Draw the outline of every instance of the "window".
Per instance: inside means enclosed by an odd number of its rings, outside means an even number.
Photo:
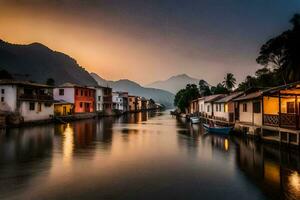
[[[1,93],[4,94],[5,94],[5,89],[1,89]]]
[[[101,101],[101,96],[98,96],[98,101]]]
[[[295,113],[295,106],[294,102],[287,102],[287,113]]]
[[[33,111],[34,109],[35,111],[35,103],[34,102],[30,102],[29,105],[29,110]]]
[[[88,96],[88,91],[86,89],[84,94],[86,95],[84,96]]]
[[[77,97],[79,93],[77,88],[76,90],[75,88],[75,93]]]
[[[59,95],[62,96],[64,95],[64,89],[59,89]]]
[[[208,104],[207,108],[207,112],[210,112],[210,106]]]
[[[80,90],[81,96],[83,96],[83,90]]]
[[[243,112],[247,112],[247,103],[244,103],[242,104],[243,108]]]
[[[84,107],[83,106],[83,103],[81,101],[80,103],[80,108]]]
[[[4,102],[4,97],[1,97],[1,102]]]
[[[256,113],[260,113],[261,111],[261,106],[260,102],[253,102],[253,112]]]

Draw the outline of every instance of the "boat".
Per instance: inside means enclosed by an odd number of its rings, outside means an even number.
[[[198,117],[191,117],[189,118],[191,123],[192,124],[198,124],[200,121]]]
[[[210,133],[214,133],[222,135],[228,135],[233,128],[234,127],[225,127],[215,126],[211,126],[207,124],[203,124],[203,128],[208,132]]]

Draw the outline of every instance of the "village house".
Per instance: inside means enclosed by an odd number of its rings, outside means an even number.
[[[102,87],[103,93],[103,111],[107,114],[112,114],[112,108],[113,104],[112,99],[112,88],[108,87]]]
[[[149,100],[145,99],[147,98],[141,97],[141,110],[147,110],[148,109],[147,104],[148,104],[147,101]]]
[[[61,85],[54,89],[54,99],[60,101],[64,101],[73,104],[73,111],[75,114],[78,113],[90,113],[95,111],[95,89],[70,83],[66,83],[62,85]]]
[[[68,116],[73,114],[74,112],[73,113],[73,108],[74,104],[60,100],[62,101],[56,101],[54,104],[54,115],[57,116]]]
[[[202,110],[204,111],[200,111],[203,112],[206,116],[210,117],[213,117],[214,115],[214,102],[224,97],[226,95],[220,94],[215,94],[217,95],[212,95],[204,97],[205,98],[200,98],[199,101],[200,108],[204,109]]]
[[[137,107],[136,103],[137,104],[136,100],[136,96],[130,95],[128,97],[129,111],[130,112],[136,112],[137,108],[135,107]]]
[[[263,139],[274,140],[292,144],[299,145],[300,137],[299,139],[300,129],[299,125],[300,123],[300,108],[299,110],[300,102],[300,81],[295,83],[289,84],[255,92],[235,99],[238,105],[238,109],[236,125],[237,128],[246,130],[249,134],[260,135]]]
[[[23,81],[7,80],[0,80],[0,111],[13,114],[16,116],[14,123],[30,122],[34,121],[49,120],[53,116],[54,112],[53,88],[51,86],[34,83],[27,82]]]
[[[128,107],[128,92],[113,92],[113,109],[121,111],[122,113],[127,112],[129,108]]]
[[[97,86],[93,87],[90,87],[95,89],[95,111],[98,112],[103,112],[104,108],[103,109],[104,104],[103,106],[104,94],[104,88],[101,86]]]
[[[235,120],[235,105],[233,100],[243,94],[243,92],[235,92],[220,99],[214,102],[213,108],[214,112],[214,117],[222,121],[232,122],[232,124]]]

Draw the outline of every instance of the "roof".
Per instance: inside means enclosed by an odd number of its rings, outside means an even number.
[[[34,83],[27,81],[11,80],[2,79],[1,81],[0,79],[0,85],[13,85],[28,86],[38,87],[49,88],[53,88],[53,86],[46,85],[44,84]]]
[[[244,93],[242,92],[235,92],[237,93],[233,93],[222,98],[216,101],[216,103],[226,103],[233,100],[234,99],[242,95]]]
[[[85,86],[72,83],[68,82],[65,83],[60,85],[56,88],[72,88],[76,87],[85,88],[93,89],[93,88]]]
[[[262,91],[258,91],[256,92],[251,93],[247,94],[246,94],[235,99],[233,100],[236,101],[241,101],[255,99],[260,97],[263,93]]]
[[[206,102],[210,102],[218,100],[223,97],[224,97],[224,94],[217,94],[215,95],[205,96],[204,99],[205,104]]]
[[[293,88],[293,87],[300,88],[300,81],[296,82],[288,84],[275,87],[267,89],[263,91],[263,94],[270,94],[275,93],[281,90]]]

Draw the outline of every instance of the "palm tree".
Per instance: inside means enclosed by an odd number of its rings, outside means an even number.
[[[233,91],[232,90],[234,87],[236,83],[236,80],[233,74],[231,73],[227,73],[225,77],[224,78],[223,84],[229,91]]]

